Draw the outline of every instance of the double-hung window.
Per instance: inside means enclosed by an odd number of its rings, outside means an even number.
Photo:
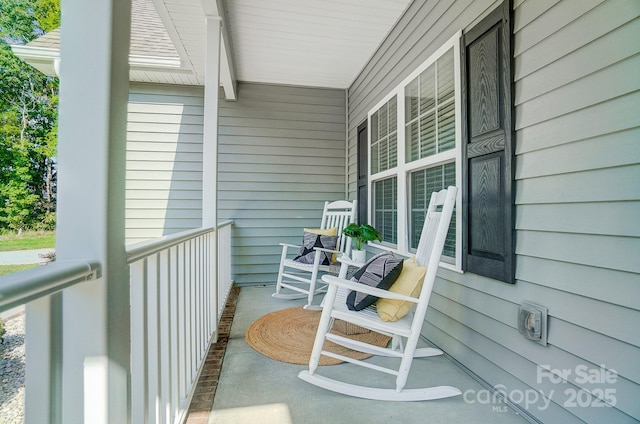
[[[431,56],[369,112],[370,168],[370,221],[382,233],[383,244],[402,253],[414,252],[417,246],[431,193],[456,184],[461,178],[460,107],[460,32]],[[461,269],[461,231],[456,206],[442,257],[442,264],[456,269]]]
[[[397,179],[396,170],[398,166],[398,138],[397,117],[398,111],[396,94],[370,115],[370,138],[371,142],[370,153],[370,174],[377,176],[373,181],[374,215],[374,226],[382,233],[383,241],[392,244],[397,243],[397,232],[398,218]]]
[[[377,104],[368,114],[369,140],[369,221],[381,231],[384,245],[405,255],[416,250],[431,193],[453,185],[458,186],[458,198],[441,259],[441,266],[472,273],[508,283],[515,283],[515,191],[513,113],[511,56],[511,4],[507,0],[463,35],[460,31],[445,43]]]

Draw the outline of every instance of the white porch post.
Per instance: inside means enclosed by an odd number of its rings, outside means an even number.
[[[204,96],[203,161],[202,227],[217,225],[217,186],[218,180],[217,176],[218,162],[218,124],[219,102],[221,26],[221,18],[216,16],[208,16],[206,20],[207,30],[207,41]],[[213,234],[213,245],[216,251],[212,252],[210,276],[213,280],[215,289],[211,291],[212,305],[217,305],[218,289],[218,271],[218,233],[216,230]],[[211,320],[209,324],[216,333],[217,340],[217,308],[214,308],[215,313],[211,314]]]
[[[62,401],[61,422],[67,424],[84,423],[130,423],[130,302],[129,276],[126,264],[124,225],[126,115],[128,91],[128,64],[131,0],[104,0],[97,2],[81,0],[64,0],[62,4],[61,39],[59,137],[58,159],[59,163],[59,178],[56,244],[57,260],[83,259],[87,260],[98,259],[102,265],[102,278],[67,289],[62,296]],[[38,382],[27,380],[27,387]],[[27,403],[27,409],[38,406]]]
[[[203,189],[202,226],[213,226],[217,224],[217,157],[219,93],[220,63],[221,19],[217,17],[207,17],[207,42],[204,99],[203,156]]]

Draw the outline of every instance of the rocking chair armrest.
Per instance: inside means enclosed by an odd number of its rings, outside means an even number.
[[[400,300],[412,302],[417,304],[420,300],[420,299],[408,296],[369,286],[359,283],[329,275],[326,275],[321,278],[327,284],[336,286],[340,288],[343,288],[372,295],[381,298]]]
[[[358,262],[353,260],[347,256],[346,255],[342,255],[337,258],[337,262],[339,262],[346,265],[351,266],[358,268],[361,268],[364,264],[365,263]]]
[[[372,248],[382,252],[391,252],[396,256],[398,256],[404,258],[408,258],[415,257],[415,255],[408,254],[397,252],[393,249],[389,247],[376,243],[369,243],[367,247]]]
[[[329,249],[318,247],[317,247],[312,248],[316,251],[326,252],[327,253],[341,253],[341,252],[337,250]]]
[[[279,245],[285,247],[290,247],[299,249],[301,247],[300,245],[296,245],[287,243],[280,242]]]

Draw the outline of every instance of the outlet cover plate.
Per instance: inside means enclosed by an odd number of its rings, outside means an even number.
[[[545,346],[547,345],[547,318],[548,312],[547,308],[531,302],[522,302],[518,309],[517,323],[519,332],[526,338]]]

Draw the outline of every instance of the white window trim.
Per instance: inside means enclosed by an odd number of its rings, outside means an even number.
[[[368,182],[369,203],[368,208],[368,220],[371,224],[373,218],[374,196],[372,192],[373,183],[386,178],[397,176],[398,205],[397,210],[397,244],[393,246],[388,244],[375,244],[379,248],[394,251],[404,256],[412,256],[409,247],[408,230],[409,232],[408,213],[409,196],[408,189],[408,181],[411,171],[449,162],[454,160],[456,164],[456,181],[459,188],[456,201],[457,218],[456,223],[456,244],[455,263],[440,262],[441,267],[462,273],[462,199],[462,191],[460,187],[462,180],[462,115],[460,47],[462,33],[460,29],[424,62],[410,74],[397,86],[379,101],[367,114],[368,148],[368,169],[371,170],[371,116],[376,112],[386,103],[395,96],[397,104],[397,151],[398,165],[391,169],[369,175]],[[438,154],[406,163],[405,138],[405,104],[404,97],[405,87],[452,47],[454,51],[454,60],[455,114],[456,126],[455,130],[456,144],[455,148]]]

